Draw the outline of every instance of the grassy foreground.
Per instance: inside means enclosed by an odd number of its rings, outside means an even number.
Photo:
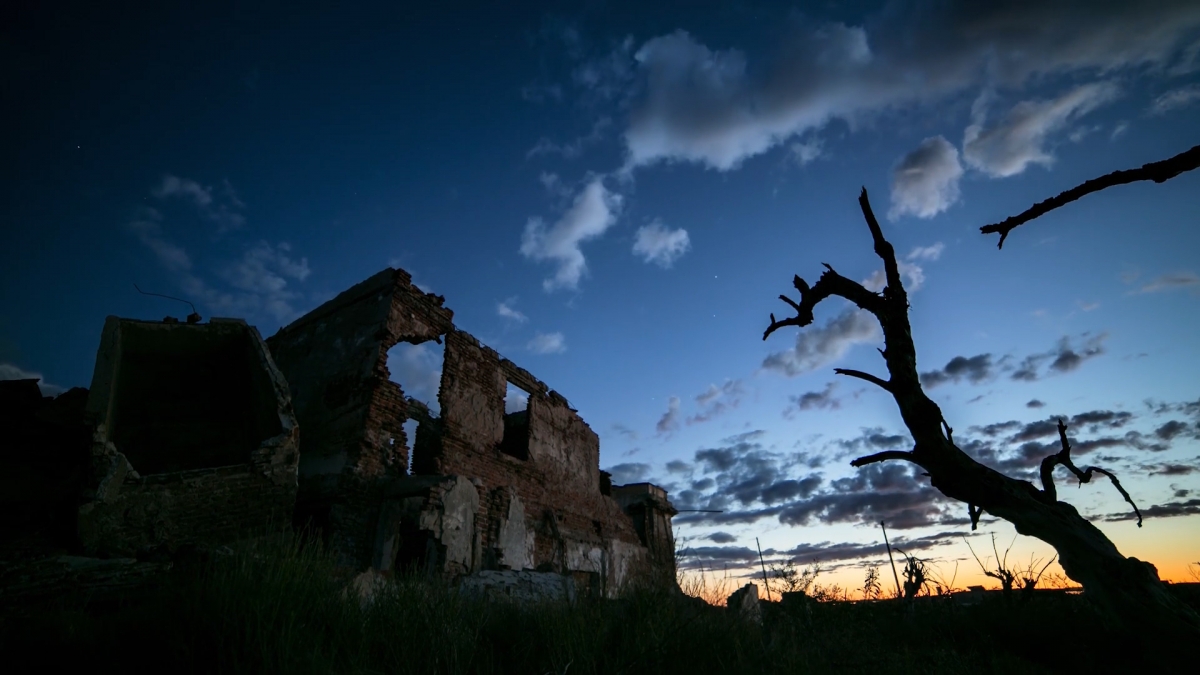
[[[1027,602],[986,601],[971,607],[935,601],[919,603],[816,603],[790,614],[769,603],[761,626],[696,600],[662,593],[635,593],[623,600],[518,607],[502,602],[462,597],[451,587],[415,577],[397,578],[369,606],[345,591],[348,582],[321,548],[283,537],[177,571],[169,581],[134,601],[100,604],[79,598],[5,618],[0,625],[0,650],[3,672],[57,672],[80,666],[91,672],[364,673],[513,673],[525,674],[716,673],[933,673],[1146,672],[1147,653],[1115,627],[1105,625],[1080,596],[1034,598]]]

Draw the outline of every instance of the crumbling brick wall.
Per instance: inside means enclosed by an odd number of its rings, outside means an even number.
[[[580,575],[579,580],[610,594],[626,581],[647,572],[650,557],[628,515],[602,489],[598,437],[561,395],[452,324],[452,312],[442,306],[443,298],[416,290],[407,272],[388,269],[351,288],[271,337],[267,343],[287,378],[301,428],[299,520],[316,522],[330,535],[333,546],[359,565],[389,565],[373,547],[392,536],[391,516],[380,517],[389,487],[402,480],[412,451],[412,473],[424,476],[464,476],[478,487],[478,511],[473,522],[479,533],[478,566],[540,568]],[[437,417],[389,380],[387,351],[398,343],[445,339],[445,349]],[[530,393],[528,411],[506,415],[504,401],[507,381]],[[408,439],[401,426],[410,418],[420,421],[415,439]]]
[[[401,341],[416,343],[438,339],[452,328],[452,312],[442,306],[442,298],[417,290],[406,271],[387,269],[358,284],[284,328],[266,341],[277,363],[286,376],[301,429],[300,487],[296,516],[297,525],[313,525],[325,532],[334,548],[349,559],[359,563],[370,558],[381,486],[406,474],[410,444],[401,425],[409,417],[402,390],[388,378],[387,351]]]
[[[479,479],[491,498],[481,500],[482,546],[494,556],[501,545],[499,538],[510,504],[509,488],[520,498],[527,526],[534,532],[531,567],[593,575],[591,583],[610,590],[648,562],[630,519],[612,499],[602,493],[599,465],[599,438],[562,397],[524,370],[464,332],[455,330],[447,335],[441,393],[441,437],[431,457],[416,456],[413,463],[434,474],[459,474]],[[529,393],[527,460],[499,450],[504,434],[504,400],[507,381]]]

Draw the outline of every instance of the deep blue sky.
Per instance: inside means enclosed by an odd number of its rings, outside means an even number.
[[[879,539],[870,524],[885,518],[913,548],[944,559],[961,558],[962,507],[942,501],[904,466],[849,470],[853,454],[908,442],[890,399],[831,373],[836,365],[883,373],[873,325],[835,301],[823,306],[813,327],[759,339],[795,272],[813,282],[826,261],[848,277],[866,280],[879,268],[855,199],[865,185],[887,234],[907,261],[920,366],[962,444],[993,465],[1021,474],[1053,447],[1044,422],[1056,414],[1071,417],[1083,460],[1118,470],[1140,504],[1163,515],[1135,531],[1125,519],[1102,523],[1126,552],[1150,559],[1177,577],[1199,551],[1200,324],[1200,177],[1121,187],[1092,196],[1014,231],[1002,252],[977,229],[1096,175],[1169,157],[1200,142],[1200,7],[1193,3],[1010,2],[975,3],[719,3],[698,12],[620,3],[325,8],[211,3],[121,9],[20,7],[3,9],[0,72],[6,114],[0,199],[0,377],[41,375],[48,391],[88,384],[103,317],[185,315],[179,304],[137,295],[132,286],[191,299],[203,316],[243,316],[266,334],[390,264],[446,298],[458,325],[523,365],[571,400],[602,438],[602,463],[621,480],[650,479],[669,486],[677,506],[726,510],[715,522],[678,519],[699,563],[741,565],[756,534],[777,555],[860,565],[855,547]],[[394,376],[428,398],[437,355],[423,350],[396,358]],[[1070,498],[1097,519],[1125,511],[1111,487],[1091,484]]]

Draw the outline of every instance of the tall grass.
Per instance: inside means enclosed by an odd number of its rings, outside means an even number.
[[[62,671],[82,667],[91,672],[254,673],[504,673],[533,674],[709,673],[936,672],[1106,672],[1122,664],[1132,668],[1141,657],[1124,636],[1113,634],[1074,597],[962,607],[937,600],[926,604],[821,602],[794,616],[768,602],[762,625],[741,620],[721,608],[677,593],[642,591],[617,601],[585,601],[524,606],[463,595],[446,583],[406,573],[383,584],[369,603],[349,590],[351,579],[320,546],[297,537],[281,536],[259,541],[178,571],[168,583],[136,602],[99,605],[76,599],[2,622],[0,638],[6,673]],[[694,579],[686,591],[722,599],[735,580],[710,574]]]

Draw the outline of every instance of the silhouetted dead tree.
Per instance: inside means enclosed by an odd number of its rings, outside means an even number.
[[[886,346],[881,351],[890,377],[886,379],[857,370],[835,369],[836,373],[870,382],[888,392],[894,399],[915,443],[911,451],[890,450],[860,457],[850,463],[855,467],[891,460],[904,460],[922,468],[934,487],[948,497],[966,503],[974,530],[983,511],[1011,522],[1019,533],[1040,539],[1056,549],[1063,570],[1082,585],[1088,595],[1115,612],[1129,624],[1159,637],[1182,632],[1192,638],[1200,635],[1200,615],[1167,591],[1152,564],[1122,555],[1112,542],[1070,504],[1057,500],[1051,470],[1061,463],[1083,481],[1098,473],[1113,477],[1094,468],[1081,472],[1071,463],[1063,425],[1059,424],[1065,447],[1043,463],[1041,490],[1027,481],[1010,478],[974,460],[954,444],[951,428],[937,405],[924,393],[919,381],[915,349],[908,313],[909,305],[892,244],[884,238],[864,188],[858,200],[873,239],[874,251],[884,264],[886,285],[881,292],[873,292],[834,271],[829,265],[812,287],[797,275],[792,284],[801,296],[799,302],[780,296],[797,314],[777,321],[773,314],[762,339],[787,326],[804,327],[812,323],[814,307],[827,298],[840,296],[872,314],[880,322]]]
[[[1015,228],[1046,213],[1087,195],[1113,186],[1146,180],[1162,183],[1183,173],[1200,168],[1200,145],[1168,159],[1146,164],[1137,169],[1119,170],[1085,182],[1056,196],[1040,202],[1022,213],[1008,218],[1001,222],[980,227],[982,234],[1000,233],[998,248],[1002,248],[1004,242],[1009,233]]]

